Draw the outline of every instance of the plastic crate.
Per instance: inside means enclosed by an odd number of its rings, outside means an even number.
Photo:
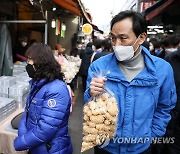
[[[10,95],[9,97],[14,99],[16,102],[16,108],[24,108],[25,106],[28,94],[28,93],[22,96],[13,95],[13,96]]]
[[[5,86],[0,86],[0,92],[3,96],[3,94],[8,95],[9,93],[9,87]]]
[[[15,101],[14,99],[8,98],[0,97],[0,121],[4,120],[4,118],[5,118],[16,110]]]
[[[17,76],[16,79],[16,84],[23,84],[29,86],[30,86],[29,83],[29,81],[32,79],[30,77],[24,76]]]
[[[12,76],[1,76],[0,79],[0,86],[10,87],[10,86],[14,85],[16,81],[16,77]]]
[[[13,96],[15,95],[16,96],[22,96],[26,94],[26,92],[27,94],[30,88],[29,85],[21,84],[16,84],[10,87],[9,88],[9,97],[10,95]]]

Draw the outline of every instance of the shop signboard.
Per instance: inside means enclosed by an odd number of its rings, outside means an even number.
[[[150,7],[154,4],[154,0],[144,0],[146,1],[142,1],[141,4],[141,12],[144,12],[146,9]]]
[[[85,23],[82,27],[82,32],[86,35],[90,35],[92,33],[93,29],[91,25],[91,24],[86,23],[86,25]]]

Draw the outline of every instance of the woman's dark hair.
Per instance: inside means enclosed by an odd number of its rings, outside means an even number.
[[[147,32],[147,24],[145,18],[139,13],[134,11],[126,10],[127,11],[123,11],[116,15],[111,21],[111,31],[114,24],[127,18],[130,18],[132,21],[133,26],[133,30],[137,38],[141,33],[146,32]]]
[[[36,43],[29,47],[27,51],[26,52],[25,56],[28,58],[32,58],[32,59],[34,62],[34,64],[36,71],[34,78],[35,80],[39,80],[44,78],[49,82],[53,81],[54,79],[58,79],[63,80],[63,73],[61,73],[61,68],[57,61],[56,61],[51,49],[49,46],[41,43]]]

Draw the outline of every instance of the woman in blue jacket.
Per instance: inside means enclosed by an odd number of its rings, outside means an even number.
[[[26,69],[28,74],[32,79],[30,82],[31,88],[27,99],[26,106],[24,113],[19,125],[18,130],[18,136],[14,142],[14,146],[17,151],[25,150],[29,150],[30,154],[72,154],[72,146],[69,134],[68,133],[68,122],[71,102],[67,86],[63,81],[63,76],[60,66],[56,61],[49,46],[41,44],[34,44],[27,50],[26,54],[27,60],[27,64]]]
[[[147,37],[146,30],[146,24],[145,20],[141,14],[133,11],[123,11],[116,15],[111,22],[111,40],[114,52],[98,59],[91,64],[88,73],[87,84],[87,88],[84,95],[85,102],[88,102],[91,97],[101,94],[105,86],[109,88],[113,93],[118,103],[119,109],[117,128],[116,136],[107,144],[102,146],[103,150],[99,148],[95,147],[95,154],[105,154],[109,153],[116,154],[148,154],[152,153],[150,144],[157,138],[160,137],[157,141],[162,143],[162,137],[165,133],[167,124],[171,118],[169,111],[174,108],[176,101],[176,92],[172,67],[164,60],[151,55],[147,49],[141,46]],[[94,75],[101,72],[107,72],[104,77],[98,78]]]

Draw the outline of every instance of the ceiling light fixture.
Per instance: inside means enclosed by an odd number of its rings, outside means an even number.
[[[53,18],[51,22],[51,27],[54,28],[56,27],[56,22],[54,18]]]
[[[54,7],[53,6],[52,11],[56,11],[56,7]]]

